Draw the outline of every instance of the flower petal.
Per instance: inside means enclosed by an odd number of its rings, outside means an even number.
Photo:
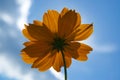
[[[36,43],[31,41],[29,42],[24,42],[23,45],[25,46],[29,46],[33,44],[34,44]]]
[[[58,23],[59,13],[57,11],[53,10],[48,10],[48,12],[44,14],[43,18],[43,22],[51,31],[52,32],[56,32],[54,33],[58,32]]]
[[[75,27],[77,19],[77,13],[75,11],[69,10],[68,12],[59,18],[58,23],[58,32],[60,37],[65,37],[69,35],[73,30],[74,26]]]
[[[84,61],[88,60],[88,59],[87,55],[82,55],[76,59],[80,61]]]
[[[44,26],[33,25],[35,24],[29,24],[29,26],[27,26],[27,30],[29,34],[30,35],[34,38],[38,40],[46,41],[50,41],[54,38],[52,38],[53,36],[49,29],[47,27],[43,25]]]
[[[60,72],[61,69],[60,68],[64,65],[62,57],[62,55],[59,51],[58,53],[56,53],[55,61],[53,65],[53,68],[58,72]]]
[[[68,68],[71,64],[72,62],[72,58],[70,57],[65,56],[66,67]]]
[[[27,44],[30,46],[27,46],[21,51],[27,53],[27,55],[29,55],[31,57],[42,57],[46,56],[50,49],[51,49],[51,45],[50,47],[47,43],[41,42],[36,42],[31,44],[31,42],[27,42]]]
[[[76,24],[73,31],[81,25],[81,17],[79,13],[77,13],[77,17]]]
[[[83,50],[86,51],[92,51],[93,49],[89,46],[83,43],[80,43],[79,51]]]
[[[56,53],[55,62],[54,61],[53,68],[58,72],[62,71],[61,70],[61,67],[64,66],[62,54],[63,53],[60,52]],[[71,57],[65,56],[66,68],[67,66],[67,68],[71,65],[72,61]],[[64,52],[64,54],[65,54],[65,53]]]
[[[75,27],[74,26],[73,30],[66,38],[67,41],[73,41],[76,35],[80,30],[79,27],[81,23],[81,17],[79,13],[77,13],[77,19]]]
[[[41,21],[35,20],[33,22],[34,25],[43,26],[43,23]]]
[[[55,55],[51,55],[51,53],[48,53],[45,57],[41,59],[42,58],[39,58],[33,63],[32,68],[39,68],[40,71],[45,71],[50,68],[53,64],[54,63]]]
[[[53,64],[54,62],[55,56],[56,55],[52,56],[41,61],[41,62],[38,67],[40,71],[45,71],[49,69]]]
[[[30,64],[31,64],[38,58],[33,58],[28,56],[25,52],[22,52],[20,55],[22,56],[22,60],[27,63]]]
[[[78,41],[87,39],[92,33],[93,31],[93,24],[81,24],[80,29],[80,30],[76,35],[75,40],[77,40]]]
[[[63,16],[69,11],[68,8],[64,7],[66,8],[62,8],[64,9],[62,10],[60,16],[61,14],[61,18]]]
[[[79,57],[78,50],[79,46],[80,48],[80,43],[76,42],[71,42],[71,44],[70,42],[68,46],[65,46],[64,51],[65,49],[65,53],[69,53],[71,56],[71,57],[75,58],[75,59]]]
[[[88,59],[87,54],[91,53],[89,52],[92,51],[92,48],[89,46],[85,44],[81,43],[81,44],[78,50],[79,56],[79,57],[75,59],[82,61],[86,61]]]
[[[31,36],[28,32],[26,28],[22,30],[23,35],[27,38],[32,41],[36,41],[36,39]],[[27,25],[24,26],[27,27]]]

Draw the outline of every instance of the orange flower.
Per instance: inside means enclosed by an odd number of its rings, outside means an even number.
[[[37,20],[33,21],[33,24],[25,25],[25,29],[23,29],[23,33],[25,37],[29,39],[29,41],[24,43],[25,47],[21,52],[22,59],[27,63],[30,64],[32,64],[32,68],[37,68],[41,71],[45,71],[52,67],[57,71],[59,72],[61,67],[64,66],[64,65],[61,52],[62,51],[64,52],[65,62],[66,60],[66,65],[67,69],[71,64],[72,62],[72,58],[73,58],[80,61],[85,61],[88,59],[87,55],[92,49],[91,47],[85,44],[77,42],[87,39],[92,33],[93,31],[93,25],[91,24],[81,24],[81,18],[79,14],[80,13],[76,13],[75,10],[69,10],[66,8],[64,8],[60,13],[54,10],[48,10],[48,12],[44,14],[43,18],[43,22]]]

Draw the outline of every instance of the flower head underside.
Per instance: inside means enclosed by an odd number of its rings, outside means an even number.
[[[37,68],[41,71],[45,71],[52,67],[57,71],[59,72],[61,68],[64,64],[62,58],[61,50],[62,52],[63,50],[65,57],[66,65],[67,69],[71,64],[72,62],[72,58],[73,58],[79,61],[85,61],[88,59],[87,54],[89,54],[92,49],[91,47],[83,43],[78,42],[86,39],[92,34],[93,30],[93,24],[82,24],[81,21],[81,17],[79,13],[75,12],[75,10],[70,10],[66,8],[64,8],[60,13],[55,10],[48,10],[43,16],[43,21],[34,20],[33,23],[34,24],[25,25],[25,29],[23,29],[23,32],[24,36],[30,41],[28,41],[24,43],[25,47],[21,52],[22,59],[27,63],[30,64],[32,64],[32,68]]]

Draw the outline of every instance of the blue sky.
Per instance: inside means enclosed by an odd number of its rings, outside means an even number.
[[[26,41],[28,39],[25,39],[21,33],[22,28],[24,23],[32,23],[32,21],[36,19],[38,20],[42,20],[42,17],[44,13],[45,12],[49,9],[54,9],[60,12],[64,7],[66,7],[70,9],[74,9],[78,12],[79,12],[82,18],[82,23],[94,23],[94,32],[92,36],[83,42],[93,47],[93,51],[87,56],[89,57],[88,61],[84,62],[80,62],[75,60],[73,60],[72,64],[68,69],[68,79],[71,80],[120,80],[120,75],[119,77],[120,71],[120,51],[119,47],[120,43],[120,36],[119,38],[120,30],[119,26],[120,20],[120,1],[118,0],[0,0],[0,80],[52,80],[63,80],[63,70],[62,73],[57,73],[52,69],[49,70],[45,72],[40,72],[36,69],[31,69],[30,66],[32,65],[25,64],[21,59],[20,55],[20,51],[23,47],[22,43]]]

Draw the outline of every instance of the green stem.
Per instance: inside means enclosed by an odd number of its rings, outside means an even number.
[[[65,80],[67,80],[67,71],[65,58],[63,51],[62,49],[61,51],[63,60],[64,66],[64,70]]]

